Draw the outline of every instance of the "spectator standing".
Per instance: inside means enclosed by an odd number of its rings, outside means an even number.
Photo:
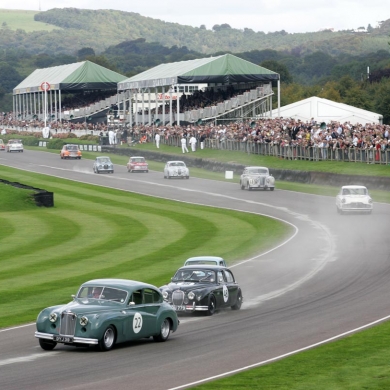
[[[193,134],[190,138],[189,143],[191,147],[192,152],[195,152],[196,150],[196,145],[197,141],[194,135]]]
[[[200,137],[200,147],[202,151],[204,148],[204,142],[206,138],[206,134],[203,132]]]
[[[187,142],[185,137],[183,133],[181,140],[182,152],[185,153],[185,152],[189,153],[188,149],[187,148],[186,142]]]
[[[157,132],[155,136],[156,147],[159,148],[160,142],[160,134]]]

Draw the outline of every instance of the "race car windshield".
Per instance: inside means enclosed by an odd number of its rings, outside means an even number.
[[[267,170],[265,169],[252,169],[248,172],[250,173],[255,174],[267,174]]]
[[[116,288],[99,286],[83,286],[80,290],[76,298],[81,298],[96,299],[115,302],[122,303],[126,301],[127,292]]]
[[[177,282],[181,281],[192,282],[214,282],[216,279],[215,272],[211,270],[202,270],[186,269],[184,270],[178,270],[174,277],[173,276],[172,281]]]

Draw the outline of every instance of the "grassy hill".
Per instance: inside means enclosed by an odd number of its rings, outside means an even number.
[[[7,28],[11,30],[15,30],[19,29],[23,30],[27,32],[40,31],[51,31],[54,29],[59,29],[59,27],[45,22],[34,21],[34,16],[40,11],[20,10],[16,10],[0,9],[0,25],[2,29]]]
[[[222,25],[212,30],[182,25],[142,16],[136,13],[111,10],[86,10],[74,8],[54,9],[45,12],[0,10],[1,19],[6,23],[0,35],[0,49],[15,47],[15,44],[30,53],[71,54],[83,47],[92,47],[96,53],[101,53],[110,46],[115,45],[126,40],[132,40],[143,38],[148,42],[157,42],[167,47],[178,46],[206,54],[210,54],[220,51],[228,51],[234,53],[256,50],[270,49],[289,52],[299,55],[320,51],[332,55],[344,53],[357,55],[379,50],[388,50],[388,34],[390,30],[390,21],[383,22],[381,27],[372,30],[370,34],[361,32],[347,31],[332,32],[326,31],[288,34],[285,30],[267,33],[260,31],[256,32],[251,29],[234,29],[227,25]]]

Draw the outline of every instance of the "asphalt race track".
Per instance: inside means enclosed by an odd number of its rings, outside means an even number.
[[[277,358],[339,336],[386,317],[390,314],[389,302],[390,288],[390,250],[389,229],[390,205],[375,203],[373,215],[337,215],[334,198],[278,190],[263,192],[240,190],[237,178],[231,183],[191,178],[187,180],[164,180],[162,171],[145,174],[129,174],[125,166],[116,166],[114,175],[93,175],[91,160],[62,160],[55,154],[25,150],[25,153],[0,153],[0,164],[21,169],[94,184],[187,202],[264,214],[286,221],[294,227],[294,233],[287,241],[268,253],[261,253],[253,259],[242,259],[233,266],[234,273],[243,290],[244,303],[240,311],[223,310],[211,317],[182,316],[180,327],[166,343],[155,343],[152,339],[121,345],[106,353],[101,353],[92,348],[87,349],[58,345],[54,351],[42,351],[34,336],[35,324],[0,330],[0,386],[2,390],[45,389],[165,389],[183,388],[195,383]]]

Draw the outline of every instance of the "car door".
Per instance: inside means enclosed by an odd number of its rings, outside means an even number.
[[[145,324],[146,315],[145,310],[145,306],[143,303],[143,291],[144,290],[140,289],[133,292],[129,300],[126,311],[127,318],[125,324],[125,329],[124,329],[127,339],[130,340],[142,338],[148,336],[147,328],[149,320]]]
[[[224,270],[223,271],[225,276],[227,289],[228,289],[229,296],[229,300],[228,302],[229,306],[231,306],[235,304],[237,299],[238,289],[238,284],[237,284],[231,271],[227,269],[226,269]]]
[[[230,301],[228,286],[226,282],[226,278],[224,272],[221,270],[217,272],[217,274],[218,286],[215,292],[215,294],[217,302],[217,308],[222,307],[228,306]]]
[[[148,336],[156,334],[157,324],[157,319],[160,307],[163,300],[161,293],[153,289],[149,288],[145,288],[143,291],[143,311],[144,315],[143,322],[143,326],[145,331]]]

